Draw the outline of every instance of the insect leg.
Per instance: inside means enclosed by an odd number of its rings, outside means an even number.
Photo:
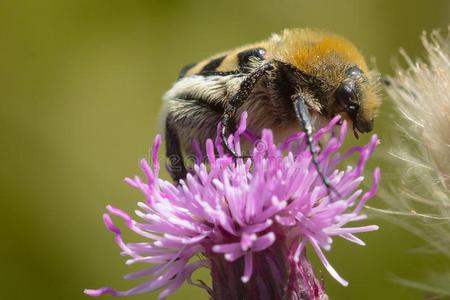
[[[177,182],[181,179],[185,178],[187,174],[187,171],[183,161],[183,157],[179,139],[172,115],[168,114],[166,118],[165,125],[166,154],[168,161],[166,164],[166,168],[174,181]]]
[[[256,85],[259,79],[265,75],[267,71],[273,69],[273,64],[270,62],[264,64],[251,73],[244,79],[240,85],[239,90],[232,96],[225,109],[221,119],[222,125],[222,133],[221,131],[222,140],[226,149],[233,155],[233,157],[237,158],[240,156],[231,147],[228,142],[228,134],[229,130],[232,125],[232,121],[237,111],[247,99]]]
[[[312,156],[312,162],[318,173],[323,183],[327,189],[329,195],[331,195],[330,191],[334,191],[339,197],[340,195],[331,184],[328,179],[323,173],[320,167],[318,160],[318,153],[314,147],[313,142],[313,130],[310,113],[309,112],[305,100],[303,96],[300,95],[295,98],[294,104],[296,115],[305,133],[307,146]]]

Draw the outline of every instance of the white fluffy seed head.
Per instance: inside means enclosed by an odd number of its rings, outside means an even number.
[[[416,216],[421,221],[415,225],[412,218],[407,218],[402,224],[416,234],[425,239],[432,248],[450,257],[450,190],[450,34],[443,35],[434,30],[430,35],[423,33],[422,42],[426,51],[426,60],[412,59],[402,50],[402,54],[407,64],[407,68],[396,67],[396,72],[394,76],[388,79],[390,84],[386,89],[400,116],[397,125],[401,132],[397,145],[392,149],[391,153],[402,162],[400,172],[402,180],[400,186],[392,187],[392,194],[387,197],[392,207],[400,214]]]

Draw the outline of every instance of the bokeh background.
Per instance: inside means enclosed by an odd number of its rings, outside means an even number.
[[[108,285],[127,290],[136,283],[122,281],[122,274],[135,269],[125,266],[111,235],[104,228],[101,217],[108,202],[132,212],[141,195],[124,184],[122,178],[139,173],[138,160],[148,154],[154,135],[158,132],[157,123],[162,94],[169,88],[183,65],[235,46],[265,38],[271,33],[287,27],[316,27],[330,30],[348,37],[358,46],[368,59],[376,58],[376,67],[385,74],[392,73],[391,62],[398,56],[398,48],[403,47],[414,56],[422,54],[419,36],[423,30],[441,28],[445,30],[450,20],[450,1],[383,0],[371,1],[230,0],[226,1],[136,0],[124,1],[114,0],[40,1],[0,0],[0,192],[1,198],[0,299],[88,299],[81,290]],[[449,267],[447,261],[436,255],[426,255],[419,250],[424,243],[409,233],[383,220],[369,220],[381,224],[381,231],[362,236],[369,246],[361,247],[337,240],[328,257],[341,275],[350,281],[350,287],[344,288],[323,273],[330,296],[335,299],[423,299],[423,293],[403,287],[392,281],[396,276],[419,280],[431,270]],[[375,127],[383,142],[377,153],[376,163],[382,166],[384,184],[395,183],[394,168],[384,159],[395,136],[392,130],[396,115],[387,99]],[[171,299],[206,299],[206,293],[196,288],[185,285]],[[156,299],[156,294],[131,297],[133,299]],[[372,206],[383,207],[382,200],[374,199]],[[205,270],[197,275],[202,278],[208,278]]]

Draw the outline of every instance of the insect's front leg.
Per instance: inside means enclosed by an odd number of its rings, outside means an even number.
[[[236,158],[241,158],[231,146],[228,141],[228,135],[233,124],[232,123],[238,110],[244,103],[248,98],[258,82],[266,73],[274,68],[273,62],[269,61],[270,62],[265,63],[259,67],[254,71],[247,76],[242,82],[237,92],[232,96],[227,105],[222,116],[221,120],[222,126],[222,130],[221,134],[223,143],[226,149]]]

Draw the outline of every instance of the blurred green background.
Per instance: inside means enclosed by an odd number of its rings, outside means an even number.
[[[109,203],[132,212],[141,195],[123,184],[123,177],[139,174],[138,160],[146,156],[158,129],[156,125],[162,95],[171,85],[183,65],[235,46],[265,38],[271,33],[287,27],[314,27],[327,29],[346,36],[358,46],[367,58],[375,57],[377,67],[384,73],[390,73],[392,58],[397,56],[399,46],[415,56],[422,52],[418,37],[422,30],[447,27],[450,19],[450,1],[357,1],[293,1],[207,1],[149,0],[9,1],[1,0],[0,5],[0,94],[1,166],[0,170],[1,196],[0,299],[88,299],[81,290],[107,285],[126,290],[137,283],[122,280],[122,275],[136,268],[126,267],[110,233],[105,230],[101,218],[105,206]],[[328,257],[342,276],[350,281],[350,287],[342,287],[323,272],[331,299],[423,299],[423,293],[402,287],[391,281],[394,276],[419,279],[435,268],[443,270],[448,262],[438,256],[425,255],[418,251],[424,242],[399,228],[381,220],[375,220],[382,226],[380,231],[361,235],[369,246],[359,247],[347,242],[336,241]],[[376,128],[383,142],[377,153],[379,163],[386,155],[392,138],[392,121],[395,117],[389,101],[385,101]],[[186,285],[171,299],[206,299],[204,292]],[[395,177],[386,163],[381,163],[384,183],[395,182]],[[133,299],[156,299],[156,294],[131,297]],[[372,206],[382,206],[381,200],[373,199]],[[207,271],[198,275],[207,279]]]

